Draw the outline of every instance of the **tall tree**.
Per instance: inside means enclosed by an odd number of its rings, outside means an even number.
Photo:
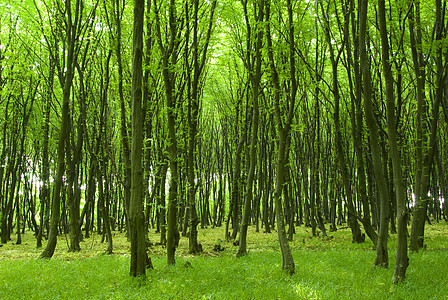
[[[364,114],[362,106],[362,77],[359,68],[359,50],[358,21],[355,17],[355,5],[353,0],[344,1],[343,9],[344,17],[344,41],[347,51],[347,73],[351,99],[351,110],[352,132],[354,150],[356,155],[358,188],[358,199],[360,199],[362,204],[363,216],[361,220],[367,235],[376,248],[378,236],[372,225],[371,215],[370,211],[369,198],[367,194],[367,184],[365,160],[365,153],[363,145],[364,121]],[[353,41],[353,49],[352,46],[352,40],[350,37],[350,24]],[[353,65],[354,83],[352,77],[352,67]]]
[[[438,60],[438,91],[432,102],[432,110],[430,106],[431,101],[427,99],[426,92],[426,68],[429,60],[429,56],[424,54],[422,49],[423,45],[423,37],[420,2],[419,0],[415,0],[410,3],[409,12],[409,22],[410,44],[416,84],[416,97],[417,101],[416,120],[416,163],[414,192],[415,196],[415,205],[411,229],[410,240],[410,250],[417,251],[424,246],[424,232],[427,215],[427,209],[429,200],[430,180],[435,152],[436,151],[437,129],[441,99],[441,89],[440,85],[444,84],[442,67]],[[441,31],[444,25],[442,18],[442,12],[440,2],[436,0],[436,19],[433,32],[437,32],[438,39],[441,39]]]
[[[177,15],[177,4],[175,0],[170,0],[168,10],[168,24],[169,28],[167,44],[164,43],[165,38],[162,38],[160,11],[161,7],[158,5],[156,0],[154,0],[154,5],[156,17],[156,31],[157,39],[162,56],[162,69],[165,89],[169,143],[168,150],[169,156],[171,180],[170,179],[167,239],[167,265],[175,265],[175,252],[179,238],[179,234],[177,226],[178,184],[179,180],[178,155],[178,145],[176,133],[176,124],[179,95],[179,91],[176,91],[176,72],[175,68],[178,61],[179,49],[181,42],[179,26],[181,22]]]
[[[100,123],[98,139],[98,151],[97,156],[99,159],[97,166],[98,185],[99,197],[98,204],[101,205],[101,210],[104,227],[103,237],[106,237],[108,244],[106,252],[108,254],[112,254],[113,250],[113,245],[110,220],[110,211],[109,207],[110,199],[110,192],[109,185],[110,179],[107,173],[108,165],[111,160],[110,153],[111,153],[108,132],[108,119],[109,109],[107,103],[110,76],[109,75],[109,65],[112,54],[112,50],[109,50],[104,67],[105,72],[101,98],[100,113]]]
[[[131,250],[130,275],[135,277],[138,276],[146,276],[146,267],[153,267],[149,259],[146,252],[145,226],[144,217],[142,184],[143,180],[142,155],[143,143],[143,125],[142,102],[143,53],[143,35],[145,0],[134,0],[133,51],[132,82],[132,134],[131,157],[131,196],[129,210],[129,215]]]
[[[115,50],[118,67],[118,90],[120,102],[120,124],[121,142],[124,174],[123,175],[124,205],[126,217],[128,218],[131,195],[131,164],[128,128],[128,124],[126,116],[126,110],[127,104],[125,100],[123,88],[123,83],[124,79],[123,72],[122,47],[122,30],[121,23],[125,2],[124,0],[121,4],[120,0],[113,1],[115,19],[116,33],[116,48]]]
[[[398,219],[397,246],[394,275],[393,282],[396,283],[404,280],[409,260],[407,254],[407,228],[408,212],[406,206],[406,195],[402,177],[401,158],[397,142],[397,121],[395,113],[396,108],[394,94],[394,81],[389,53],[390,50],[388,38],[385,3],[385,0],[378,0],[378,13],[380,29],[381,41],[383,72],[386,85],[387,118],[388,130],[388,137],[389,149],[393,167],[393,176],[397,207]]]
[[[253,3],[254,7],[255,23],[251,26],[249,19],[248,4],[248,0],[241,0],[243,7],[247,31],[247,41],[245,58],[244,62],[249,74],[249,79],[252,88],[251,93],[251,100],[250,104],[252,111],[252,116],[251,137],[249,153],[249,168],[247,178],[247,183],[242,220],[240,229],[239,246],[237,256],[244,256],[247,252],[246,246],[247,236],[247,231],[251,210],[251,206],[253,199],[253,193],[255,173],[257,162],[258,125],[259,123],[259,104],[260,82],[262,74],[262,57],[263,35],[263,25],[265,9],[265,0],[260,0]],[[255,52],[253,60],[251,52]]]
[[[367,33],[367,16],[368,0],[361,0],[359,8],[359,34],[360,56],[360,66],[364,88],[364,106],[366,123],[369,129],[370,139],[369,138],[372,155],[372,160],[376,184],[380,197],[380,226],[378,235],[377,250],[376,256],[374,264],[378,266],[388,268],[388,251],[387,247],[388,233],[389,209],[389,197],[387,185],[383,171],[383,161],[381,157],[378,133],[379,131],[378,125],[373,111],[372,96],[371,75],[370,71],[369,60],[367,53],[367,43],[366,39]]]
[[[79,79],[79,90],[77,94],[79,105],[79,109],[80,113],[76,127],[77,131],[77,137],[75,145],[74,132],[75,126],[70,126],[72,129],[71,139],[67,139],[66,144],[66,157],[68,169],[67,191],[67,197],[69,206],[70,226],[70,238],[69,251],[78,251],[81,249],[79,244],[81,240],[81,230],[80,207],[81,196],[80,179],[80,171],[82,163],[82,152],[84,144],[84,135],[86,123],[86,100],[87,94],[85,90],[84,73],[86,67],[87,57],[90,42],[88,42],[80,59],[81,63],[76,62],[75,67],[78,73]],[[74,120],[70,120],[71,123],[75,123]]]
[[[72,8],[71,1],[58,2],[56,9],[57,21],[61,18],[65,17],[65,30],[66,34],[65,38],[64,51],[65,56],[62,62],[58,60],[59,55],[57,46],[55,50],[50,39],[46,37],[46,41],[49,48],[50,54],[55,61],[58,71],[58,76],[63,92],[61,115],[61,121],[57,151],[57,164],[56,175],[54,180],[49,238],[46,248],[41,254],[40,258],[52,258],[57,242],[58,228],[60,213],[61,190],[63,185],[63,178],[65,171],[65,160],[66,142],[69,137],[70,131],[69,125],[70,121],[70,97],[75,71],[75,66],[79,52],[82,43],[81,36],[85,31],[81,19],[83,15],[83,10],[84,2],[81,0],[77,0]],[[53,45],[58,46],[58,38],[55,34],[56,43]],[[94,18],[89,18],[91,23]],[[56,23],[52,25],[58,26]]]
[[[50,199],[50,185],[49,181],[50,175],[49,146],[49,138],[50,116],[52,100],[53,87],[55,68],[53,60],[50,57],[49,62],[49,72],[46,90],[45,108],[44,115],[42,153],[41,173],[40,179],[42,184],[39,195],[40,205],[40,224],[37,239],[37,248],[42,248],[42,239],[44,231],[44,227],[48,224],[47,213],[49,211]]]
[[[288,160],[286,156],[287,152],[287,141],[290,137],[291,125],[293,120],[297,90],[295,58],[295,52],[293,17],[293,9],[290,0],[287,0],[288,12],[288,30],[289,56],[291,83],[291,95],[287,98],[291,100],[286,104],[287,110],[287,116],[282,115],[280,105],[280,82],[278,72],[274,61],[272,37],[270,26],[270,2],[266,2],[266,30],[267,38],[269,63],[272,76],[274,99],[274,109],[279,137],[278,142],[277,173],[276,186],[274,194],[275,210],[277,221],[277,228],[279,241],[283,259],[282,268],[292,275],[295,271],[295,266],[294,262],[287,238],[285,229],[283,207],[281,197],[284,186],[285,171],[287,171],[286,164]]]
[[[204,43],[200,49],[199,39],[201,34],[199,27],[199,0],[192,0],[193,12],[192,20],[190,20],[189,11],[189,4],[187,1],[186,8],[187,25],[186,32],[186,52],[188,52],[188,47],[190,30],[189,26],[190,21],[193,21],[192,60],[192,67],[189,66],[190,62],[186,62],[188,68],[187,72],[188,90],[188,128],[189,132],[188,143],[187,173],[188,179],[188,203],[187,207],[190,213],[189,218],[190,235],[189,236],[189,253],[196,253],[201,252],[201,248],[198,243],[197,238],[197,226],[199,222],[196,209],[196,192],[195,173],[196,143],[198,131],[199,117],[199,112],[201,101],[201,88],[203,78],[204,68],[206,61],[208,48],[214,22],[214,14],[217,1],[213,1],[210,8],[210,14],[206,34],[204,39]],[[190,73],[194,74],[192,79]]]
[[[328,17],[328,13],[329,7],[324,8],[322,1],[319,2],[322,11],[323,21],[322,25],[324,30],[327,43],[329,48],[332,71],[332,85],[331,89],[334,99],[334,112],[335,134],[336,153],[347,201],[348,219],[348,224],[352,232],[352,241],[358,243],[365,241],[365,237],[361,232],[359,224],[357,220],[350,181],[350,176],[347,163],[346,152],[342,135],[340,112],[340,98],[341,98],[339,85],[338,66],[342,51],[342,47],[336,54],[332,43],[332,39],[330,29],[330,25]]]

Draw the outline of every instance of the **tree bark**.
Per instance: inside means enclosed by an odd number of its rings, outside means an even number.
[[[363,216],[360,220],[362,223],[367,235],[373,243],[376,249],[378,236],[372,225],[370,209],[367,192],[367,184],[363,144],[363,120],[362,97],[362,77],[359,68],[359,38],[357,32],[357,26],[355,18],[354,0],[349,0],[344,7],[344,35],[347,52],[348,73],[352,104],[351,107],[352,114],[351,118],[352,122],[352,132],[354,148],[356,156],[358,187],[358,196],[362,204]],[[351,41],[349,31],[349,24],[351,21],[354,46],[352,55]],[[354,93],[353,89],[351,65],[353,66],[355,81]],[[353,62],[353,57],[355,58]]]
[[[40,224],[38,233],[37,238],[37,248],[42,248],[42,239],[46,220],[45,216],[50,204],[50,186],[49,179],[50,175],[49,170],[50,166],[49,155],[49,136],[50,114],[52,98],[54,77],[55,68],[53,60],[50,57],[49,75],[49,79],[47,85],[47,96],[45,100],[44,122],[43,129],[43,135],[41,173],[41,178],[42,184],[39,195],[40,205]]]
[[[59,136],[57,151],[57,166],[56,175],[54,180],[53,193],[53,200],[52,204],[49,236],[47,246],[40,256],[42,258],[52,258],[57,242],[58,228],[60,213],[61,190],[63,183],[63,178],[65,171],[65,145],[70,133],[69,127],[70,117],[70,93],[73,81],[75,63],[77,59],[78,39],[77,35],[79,33],[77,29],[80,5],[78,1],[74,19],[72,19],[72,10],[70,1],[65,1],[65,6],[67,17],[67,41],[68,45],[66,61],[66,70],[58,70],[60,74],[60,82],[63,83],[63,96],[61,116],[61,126]],[[64,72],[64,76],[62,77],[62,72]]]
[[[428,195],[430,182],[430,176],[433,164],[435,150],[437,146],[436,142],[437,136],[437,125],[439,114],[439,107],[442,100],[443,91],[442,87],[445,82],[443,73],[445,72],[440,60],[442,57],[436,58],[437,70],[437,80],[435,97],[432,109],[432,116],[429,115],[429,102],[426,98],[425,86],[426,76],[426,60],[421,49],[422,43],[422,37],[420,17],[420,1],[413,1],[409,16],[409,21],[410,41],[415,74],[417,83],[416,90],[417,103],[416,122],[417,139],[416,144],[416,159],[415,186],[414,190],[415,198],[415,204],[411,229],[410,242],[410,251],[417,251],[424,246],[424,232],[427,215],[427,208],[429,199]],[[440,1],[436,1],[436,19],[435,30],[437,33],[437,39],[441,39],[443,24]],[[441,54],[439,49],[438,53]]]
[[[165,46],[162,38],[159,11],[160,7],[158,7],[156,1],[154,1],[156,16],[156,26],[158,43],[162,54],[162,72],[164,81],[166,98],[167,116],[169,143],[168,150],[169,156],[171,180],[170,179],[167,236],[167,265],[175,265],[175,252],[179,238],[179,234],[177,226],[178,183],[179,179],[178,162],[178,147],[176,134],[177,100],[178,96],[175,91],[175,72],[174,67],[177,63],[179,45],[181,41],[178,35],[178,19],[176,11],[176,0],[170,0],[169,5],[169,37],[168,45]]]
[[[366,34],[367,14],[368,0],[361,0],[359,10],[359,33],[360,55],[360,67],[363,78],[364,90],[364,106],[366,122],[369,129],[370,137],[370,143],[372,154],[373,167],[378,191],[380,196],[380,219],[376,257],[374,265],[388,268],[388,251],[387,247],[389,214],[389,198],[387,185],[383,171],[383,167],[380,150],[378,134],[379,129],[374,115],[371,95],[372,95],[370,70],[366,47]]]
[[[405,188],[403,182],[401,170],[401,157],[397,142],[397,128],[398,120],[396,120],[395,111],[394,87],[393,86],[394,81],[389,56],[389,45],[386,19],[385,4],[385,0],[378,0],[378,11],[382,50],[382,54],[383,72],[386,85],[387,118],[388,130],[388,138],[389,148],[392,164],[395,191],[397,207],[398,222],[397,243],[397,248],[394,273],[393,278],[394,283],[402,282],[405,278],[406,271],[409,261],[407,254],[407,226],[408,214],[406,206],[406,199]]]
[[[121,48],[122,46],[122,35],[121,24],[122,12],[120,9],[120,0],[116,0],[114,3],[115,10],[117,33],[116,40],[116,53],[118,68],[118,88],[120,103],[120,119],[121,127],[120,125],[121,142],[124,174],[123,175],[124,204],[125,212],[125,218],[128,218],[130,206],[131,192],[131,158],[129,142],[128,125],[126,117],[126,106],[123,89],[123,68]]]
[[[265,1],[263,0],[254,5],[255,17],[255,28],[250,27],[249,19],[247,8],[247,0],[242,1],[245,14],[247,29],[247,43],[246,66],[248,69],[252,90],[251,106],[253,110],[252,115],[251,142],[249,152],[249,169],[247,178],[246,193],[240,230],[239,245],[237,257],[244,256],[247,252],[247,230],[251,211],[251,207],[253,199],[253,193],[255,174],[255,170],[257,163],[258,123],[259,125],[259,100],[258,100],[260,88],[262,57],[261,53],[263,32],[259,27],[264,18],[264,11]],[[248,54],[253,50],[251,50],[254,46],[255,58],[255,66],[252,66],[250,61],[252,57]],[[252,45],[251,40],[252,30],[254,29],[256,40],[254,45]]]
[[[132,134],[131,157],[131,196],[129,210],[131,252],[130,275],[134,277],[141,276],[146,277],[146,267],[152,267],[151,263],[148,259],[146,252],[145,225],[144,221],[143,198],[142,183],[143,179],[142,162],[143,136],[142,94],[142,88],[143,66],[142,62],[143,56],[143,36],[144,14],[144,0],[134,0],[133,50],[132,87]]]
[[[102,241],[105,236],[108,243],[106,254],[112,254],[113,250],[113,244],[109,212],[110,201],[109,176],[107,175],[108,163],[111,159],[109,156],[110,151],[109,146],[109,139],[107,130],[108,128],[108,115],[109,115],[107,103],[109,80],[109,64],[112,53],[112,50],[109,50],[105,66],[105,72],[101,103],[100,122],[99,134],[97,143],[99,152],[97,156],[100,158],[97,165],[97,169],[99,198],[98,202],[101,206],[101,211],[102,215],[100,216],[103,220],[103,227],[104,231],[102,231],[103,236]]]
[[[191,81],[190,69],[188,71],[187,78],[189,83],[188,88],[188,127],[189,131],[188,142],[188,155],[187,164],[188,190],[187,207],[189,210],[189,225],[190,229],[189,244],[189,253],[194,254],[202,251],[201,247],[197,240],[197,226],[199,222],[196,209],[196,191],[197,189],[195,181],[196,176],[195,173],[196,143],[199,120],[199,109],[201,105],[200,92],[200,80],[203,75],[204,66],[206,61],[208,47],[211,36],[211,32],[213,25],[215,6],[216,8],[216,0],[212,3],[206,36],[201,54],[200,52],[198,39],[200,34],[198,27],[199,0],[193,0],[193,42],[192,40],[193,53],[192,61],[193,67],[193,77]],[[190,22],[188,10],[188,4],[186,4],[187,10],[187,43],[188,45],[190,32],[189,23]]]
[[[280,107],[280,82],[278,72],[275,65],[273,51],[270,23],[270,2],[266,2],[266,30],[269,64],[271,72],[273,86],[274,102],[274,109],[279,136],[278,143],[277,172],[277,177],[274,195],[275,206],[275,210],[277,221],[277,227],[279,242],[282,254],[283,261],[282,268],[292,276],[295,271],[295,264],[288,241],[285,229],[283,210],[281,198],[282,192],[284,188],[284,181],[286,169],[286,164],[288,160],[286,156],[287,152],[287,140],[291,130],[291,126],[294,114],[296,94],[297,90],[295,67],[295,51],[293,17],[293,13],[291,1],[287,0],[288,14],[289,57],[291,77],[291,88],[292,88],[290,101],[287,105],[287,112],[286,119],[284,122]]]
[[[336,153],[347,201],[346,201],[348,213],[348,224],[352,232],[352,241],[358,243],[365,242],[365,237],[361,232],[359,224],[357,220],[357,216],[353,202],[352,191],[348,169],[346,156],[343,145],[342,134],[340,122],[340,97],[338,77],[338,63],[341,51],[336,57],[335,50],[332,45],[330,33],[329,22],[327,18],[325,18],[323,27],[330,52],[330,56],[332,67],[332,91],[334,99],[334,111],[335,135]],[[320,3],[323,14],[327,15],[323,8],[323,4]]]

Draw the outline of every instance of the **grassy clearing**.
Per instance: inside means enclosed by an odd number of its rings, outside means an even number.
[[[35,248],[35,238],[30,234],[24,235],[24,245],[7,244],[0,248],[0,299],[139,299],[144,298],[165,299],[448,299],[448,287],[446,280],[448,269],[448,224],[427,226],[427,250],[411,254],[406,283],[395,286],[391,284],[396,242],[393,234],[389,243],[390,268],[386,270],[372,267],[375,255],[371,243],[352,244],[349,229],[340,229],[328,238],[314,237],[304,228],[299,228],[291,245],[296,263],[296,274],[291,277],[281,272],[281,259],[276,234],[255,233],[253,228],[249,228],[248,243],[249,255],[238,259],[234,257],[238,247],[222,240],[223,228],[199,230],[199,239],[204,247],[204,255],[196,256],[188,255],[188,239],[182,238],[177,254],[177,266],[166,268],[165,249],[160,246],[152,246],[151,257],[156,270],[148,271],[146,280],[129,278],[129,245],[122,234],[114,233],[114,255],[103,255],[106,245],[100,243],[101,238],[96,236],[83,242],[79,253],[68,253],[65,238],[60,236],[54,258],[48,261],[37,259],[41,251]],[[225,247],[224,252],[213,252],[213,246],[218,243]],[[150,237],[152,242],[158,241],[158,236],[152,233]],[[192,268],[184,266],[187,261],[191,263]]]

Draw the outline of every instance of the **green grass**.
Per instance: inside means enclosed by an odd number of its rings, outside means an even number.
[[[253,228],[249,228],[248,242],[249,254],[241,258],[235,258],[237,247],[228,242],[221,242],[226,251],[215,253],[212,248],[224,234],[222,228],[199,230],[199,239],[204,246],[204,255],[194,256],[187,254],[188,239],[183,238],[176,254],[176,266],[166,267],[165,249],[160,246],[151,247],[151,256],[155,269],[147,272],[146,280],[129,277],[129,246],[122,234],[114,233],[114,255],[103,255],[106,245],[100,243],[100,237],[96,236],[82,243],[80,253],[68,253],[65,238],[60,236],[54,258],[48,261],[38,259],[41,250],[35,249],[35,238],[30,234],[23,235],[24,245],[7,244],[0,248],[0,299],[204,299],[448,299],[448,286],[446,280],[448,272],[448,227],[445,223],[427,227],[427,249],[410,255],[410,262],[405,283],[397,285],[391,284],[396,243],[394,234],[390,237],[389,246],[390,269],[371,268],[376,254],[372,249],[372,243],[352,244],[349,229],[344,229],[331,234],[330,238],[312,237],[303,227],[298,229],[291,246],[296,264],[295,275],[289,276],[281,270],[281,255],[275,234],[255,233]],[[158,241],[156,234],[151,234],[151,241]],[[185,267],[186,260],[191,263],[192,268]]]

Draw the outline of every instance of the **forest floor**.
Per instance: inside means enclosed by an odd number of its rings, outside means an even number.
[[[38,259],[42,249],[37,249],[34,235],[29,232],[22,236],[22,245],[15,245],[14,240],[0,247],[0,299],[142,299],[146,298],[161,299],[448,299],[448,223],[443,223],[427,225],[425,239],[426,249],[410,255],[410,262],[405,283],[393,285],[392,280],[396,242],[396,235],[392,234],[389,240],[389,269],[372,268],[375,254],[371,241],[359,244],[352,244],[350,229],[340,227],[337,232],[328,232],[328,237],[312,237],[310,229],[302,226],[297,228],[293,240],[290,244],[295,261],[295,274],[291,277],[281,270],[282,260],[276,233],[255,232],[255,227],[248,227],[248,255],[236,259],[237,247],[230,241],[224,241],[224,227],[209,229],[199,229],[198,241],[203,245],[204,252],[198,256],[188,255],[188,238],[182,237],[176,253],[176,266],[166,267],[166,249],[156,244],[160,238],[152,229],[149,238],[153,245],[148,249],[155,269],[147,271],[147,279],[136,279],[129,276],[130,246],[123,233],[113,232],[114,254],[105,256],[106,243],[101,243],[101,235],[95,235],[81,242],[81,251],[74,253],[67,252],[68,236],[60,235],[53,259],[47,261]],[[223,247],[224,251],[214,251],[215,245]]]

